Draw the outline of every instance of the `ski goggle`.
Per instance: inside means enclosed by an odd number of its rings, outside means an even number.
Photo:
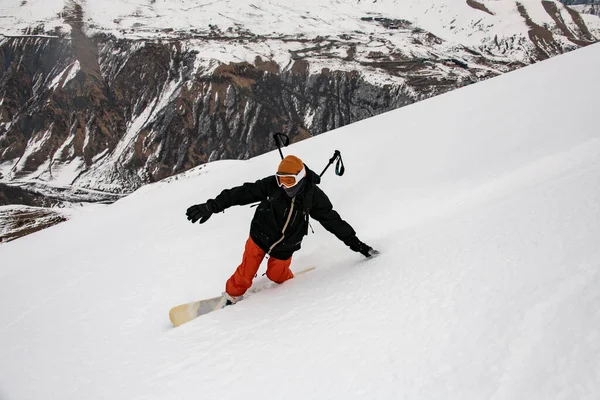
[[[306,173],[305,168],[301,168],[303,169],[296,175],[290,174],[285,174],[277,173],[276,178],[278,186],[287,188],[291,188],[297,184],[305,177]]]

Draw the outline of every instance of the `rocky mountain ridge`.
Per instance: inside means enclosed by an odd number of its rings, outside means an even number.
[[[588,14],[598,16],[600,16],[600,3],[594,3],[592,4],[578,5],[570,6],[574,9],[580,13]]]
[[[589,14],[593,15],[600,16],[600,1],[596,0],[561,0],[562,3],[569,6],[573,9],[580,13],[585,14]]]

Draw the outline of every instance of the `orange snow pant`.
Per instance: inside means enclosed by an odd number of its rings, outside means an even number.
[[[234,273],[229,279],[226,284],[226,292],[232,296],[241,296],[249,289],[262,261],[266,254],[250,237],[246,243],[242,261]],[[285,260],[281,260],[271,257],[268,260],[266,275],[269,279],[277,283],[282,283],[287,280],[291,279],[294,275],[290,269],[292,258]]]

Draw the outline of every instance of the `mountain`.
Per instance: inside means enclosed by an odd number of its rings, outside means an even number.
[[[0,78],[0,182],[26,190],[35,198],[50,192],[67,208],[73,203],[60,199],[60,193],[72,187],[92,194],[81,201],[90,202],[103,193],[103,202],[209,161],[224,159],[246,159],[272,149],[271,132],[282,131],[297,141],[564,53],[596,41],[600,34],[600,18],[582,15],[556,1],[395,1],[316,1],[262,0],[249,3],[148,0],[120,1],[7,0],[1,4]]]
[[[598,2],[597,0],[561,0],[561,4],[562,3],[569,6],[580,5],[589,5],[594,4]]]
[[[569,5],[573,9],[580,13],[590,14],[600,16],[600,1],[596,0],[561,0],[562,4]]]
[[[293,144],[283,151],[300,157],[315,170],[321,170],[335,148],[342,152],[347,173],[340,177],[326,173],[320,186],[363,241],[382,251],[382,256],[368,261],[346,247],[317,223],[291,264],[296,271],[314,265],[316,270],[176,329],[169,325],[168,311],[173,305],[219,294],[240,260],[254,207],[233,207],[200,225],[187,222],[185,208],[217,195],[223,189],[272,174],[280,159],[277,150],[245,161],[231,160],[213,162],[140,189],[113,204],[86,208],[67,222],[0,246],[0,398],[5,399],[209,399],[232,398],[299,399],[313,398],[502,399],[596,399],[600,389],[600,310],[597,306],[600,295],[600,142],[595,101],[599,88],[600,45],[594,45]]]
[[[600,16],[600,3],[593,3],[595,4],[577,5],[571,6],[573,9],[580,13],[591,14],[591,15]]]
[[[111,203],[123,197],[122,195],[103,192],[80,188],[73,186],[61,186],[32,182],[18,182],[11,185],[0,183],[0,243],[13,240],[64,221],[83,207],[93,204],[102,204]]]

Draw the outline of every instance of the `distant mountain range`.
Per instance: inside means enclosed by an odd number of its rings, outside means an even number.
[[[600,1],[596,0],[584,0],[574,1],[564,0],[563,3],[568,4],[574,9],[580,13],[589,14],[593,15],[600,16]]]
[[[595,15],[600,16],[600,0],[561,0],[562,3],[570,6],[577,11],[581,13]]]
[[[562,3],[566,5],[584,5],[595,4],[600,3],[596,0],[560,0],[561,2]]]

